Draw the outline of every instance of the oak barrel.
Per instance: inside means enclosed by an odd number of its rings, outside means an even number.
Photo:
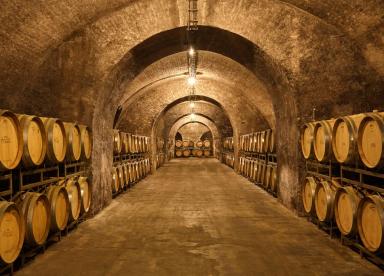
[[[129,153],[129,141],[127,133],[121,132],[120,131],[121,145],[121,152],[122,154],[126,154]]]
[[[70,178],[72,179],[68,179],[65,183],[65,187],[68,193],[68,195],[70,206],[69,218],[69,222],[75,221],[79,218],[81,210],[81,188],[78,182],[75,178]]]
[[[81,214],[84,214],[88,212],[90,208],[91,204],[92,192],[91,186],[89,182],[87,177],[79,177],[78,182],[80,186],[81,196]]]
[[[44,162],[46,154],[47,148],[47,137],[45,127],[42,119],[36,116],[22,115],[18,115],[18,120],[19,118],[22,133],[23,141],[23,149],[22,160],[24,167],[28,167],[39,166]]]
[[[277,192],[278,188],[277,172],[277,168],[276,166],[272,166],[272,170],[271,175],[272,173],[271,180],[271,188],[269,188],[273,191],[271,192]]]
[[[269,147],[268,152],[270,153],[274,153],[276,149],[276,144],[275,146],[276,140],[276,131],[275,129],[271,129],[269,144]]]
[[[92,134],[91,129],[87,126],[83,125],[79,125],[80,130],[80,134],[81,152],[81,159],[85,160],[89,160],[91,158],[92,152]]]
[[[129,175],[130,183],[134,183],[136,180],[136,174],[134,168],[134,164],[132,163],[128,163],[129,173]]]
[[[18,257],[23,246],[24,241],[25,231],[23,217],[16,205],[12,202],[4,201],[0,201],[0,259],[1,263],[10,264],[14,262]]]
[[[179,148],[183,146],[183,142],[179,140],[176,140],[175,145],[176,148]]]
[[[184,158],[185,157],[189,157],[191,153],[190,150],[184,150],[183,153]]]
[[[315,123],[307,123],[302,127],[301,132],[301,136],[300,141],[301,145],[302,153],[305,159],[309,159],[313,157],[314,151],[313,147],[314,147],[313,143],[314,139],[314,129]]]
[[[332,141],[332,131],[335,120],[326,120],[322,121],[316,122],[313,133],[314,140],[313,145],[314,143],[314,151],[316,159],[320,162],[328,161],[332,159],[333,158]]]
[[[202,157],[203,155],[203,151],[201,150],[197,150],[196,153],[197,157]]]
[[[384,201],[381,196],[377,195],[371,195],[363,198],[360,202],[358,207],[357,218],[357,223],[359,235],[364,246],[370,251],[374,253],[383,253],[384,249]]]
[[[27,192],[22,194],[16,199],[16,203],[22,214],[24,219],[25,231],[25,244],[31,247],[44,244],[48,236],[50,228],[50,206],[49,201],[46,195],[39,193],[31,192]]]
[[[196,142],[196,147],[200,148],[203,147],[203,142],[200,140]]]
[[[365,114],[361,122],[358,129],[358,149],[361,160],[367,168],[372,168],[383,167],[384,165],[384,112],[374,112]]]
[[[47,191],[47,195],[50,205],[50,218],[51,216],[50,230],[53,232],[61,231],[65,229],[67,225],[69,217],[70,207],[69,199],[67,190],[63,186],[51,185]]]
[[[204,150],[204,155],[205,157],[209,157],[211,155],[210,150]]]
[[[16,168],[19,164],[21,160],[23,152],[23,137],[20,124],[15,114],[9,111],[5,110],[0,110],[0,171],[9,170]]]
[[[210,148],[211,147],[211,143],[210,140],[204,140],[203,145],[205,148]]]
[[[325,180],[321,180],[317,185],[315,193],[315,206],[316,214],[320,222],[325,222],[333,220],[334,216],[334,202],[336,191],[339,185],[335,180],[329,181]]]
[[[54,118],[41,118],[44,123],[48,142],[47,147],[47,154],[46,152],[47,159],[50,163],[54,164],[63,162],[66,156],[67,148],[66,132],[64,124],[61,120]]]
[[[125,176],[124,169],[122,165],[118,165],[120,166],[117,166],[117,170],[119,179],[119,189],[124,189],[126,182]]]
[[[122,150],[122,141],[120,131],[116,129],[114,129],[113,132],[113,145],[114,153],[116,154],[120,154]]]
[[[307,214],[314,214],[315,212],[315,197],[317,185],[317,180],[313,177],[310,176],[305,178],[303,188],[302,194],[302,198],[304,210]]]
[[[182,142],[182,146],[185,147],[189,147],[189,141],[186,141],[186,140]]]
[[[117,168],[118,167],[113,167],[112,170],[112,181],[111,185],[112,191],[113,194],[118,192],[120,187],[120,179],[119,172]]]
[[[81,136],[80,129],[78,125],[73,123],[64,123],[64,125],[66,132],[67,149],[66,158],[71,161],[77,161],[80,159],[81,155]]]
[[[264,151],[262,152],[266,153],[269,152],[270,145],[271,139],[271,134],[272,136],[271,129],[269,129],[264,131]]]
[[[252,180],[255,181],[257,181],[258,169],[258,165],[259,161],[257,160],[255,160],[253,166]]]
[[[176,150],[176,154],[175,152],[176,156],[177,157],[182,157],[183,153],[182,150]]]
[[[338,227],[341,233],[346,236],[354,237],[357,232],[357,210],[361,197],[356,189],[349,186],[339,187],[336,193],[335,198],[335,204],[334,208],[335,212],[335,219]]]
[[[272,166],[271,165],[267,165],[265,173],[264,187],[268,189],[272,188],[271,187],[272,170]]]
[[[358,154],[357,142],[358,140],[358,128],[362,119],[364,118],[364,114],[356,114],[358,115],[347,116],[336,119],[333,127],[332,134],[332,148],[334,155],[335,159],[340,163],[349,164],[354,164],[356,160],[358,160],[359,155]]]

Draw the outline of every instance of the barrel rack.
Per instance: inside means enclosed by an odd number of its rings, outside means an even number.
[[[380,194],[384,196],[384,188],[381,187],[384,182],[384,172],[379,170],[369,170],[356,164],[352,166],[347,166],[330,161],[323,163],[313,160],[306,160],[306,174],[320,179],[322,178],[328,180],[338,180],[342,186],[352,186],[364,194]],[[328,223],[318,221],[316,214],[306,214],[305,216],[307,220],[315,224],[321,229],[329,234],[331,238],[337,237],[342,245],[347,246],[359,254],[363,258],[365,258],[379,267],[384,270],[384,257],[371,252],[364,247],[358,235],[351,237],[344,236],[339,230],[333,219]],[[376,182],[381,184],[373,184]]]
[[[49,165],[45,164],[35,168],[25,168],[21,166],[15,170],[0,173],[0,200],[12,201],[22,193],[27,191],[42,192],[50,185],[59,181],[74,177],[85,175],[88,167],[88,163],[83,161],[77,162],[65,162],[61,164]],[[18,269],[23,267],[26,263],[37,255],[45,252],[48,246],[55,242],[60,241],[62,236],[67,234],[80,223],[86,219],[85,213],[77,220],[67,225],[65,230],[54,233],[50,233],[46,241],[41,245],[29,248],[24,245],[20,253],[20,254],[14,263],[6,265],[0,265],[0,275],[13,275],[15,267]]]

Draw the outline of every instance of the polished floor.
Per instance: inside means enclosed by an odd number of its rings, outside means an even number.
[[[377,275],[382,273],[379,269],[336,241],[304,219],[295,216],[268,194],[214,159],[191,159],[189,160],[174,160],[158,170],[156,174],[148,177],[128,192],[115,199],[110,206],[92,219],[83,223],[60,242],[55,244],[17,273],[17,275],[209,275]]]

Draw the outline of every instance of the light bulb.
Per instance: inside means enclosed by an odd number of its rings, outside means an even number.
[[[189,50],[189,54],[192,58],[193,55],[194,57],[195,51],[192,46]]]
[[[188,83],[188,85],[193,86],[196,84],[196,78],[192,76],[190,76],[187,81]]]
[[[192,102],[190,104],[190,108],[194,108],[195,104],[196,103]]]

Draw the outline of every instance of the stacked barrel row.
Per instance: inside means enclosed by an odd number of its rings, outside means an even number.
[[[223,153],[223,160],[224,164],[228,165],[229,167],[234,168],[234,164],[235,160],[233,153]]]
[[[64,122],[56,118],[47,118],[30,115],[18,115],[6,110],[0,110],[0,171],[16,169],[21,161],[24,168],[30,168],[39,166],[44,163],[55,164],[67,161],[72,161],[87,160],[91,158],[92,148],[92,135],[90,129],[86,126],[68,122]]]
[[[360,167],[358,172],[369,176],[373,173],[382,171],[384,163],[383,153],[384,147],[384,112],[373,112],[342,117],[335,119],[306,123],[303,127],[301,134],[301,146],[304,159],[314,159],[317,163],[325,162],[333,164],[341,164],[341,170],[345,167],[355,168]],[[355,239],[358,234],[365,248],[374,253],[384,253],[384,204],[383,195],[368,189],[368,185],[360,185],[358,180],[355,181],[359,189],[352,186],[341,184],[337,174],[335,178],[317,177],[308,176],[305,180],[302,196],[304,209],[309,215],[316,216],[319,221],[329,223],[335,221],[342,235]]]
[[[223,141],[222,146],[223,144],[222,162],[228,166],[232,168],[234,168],[235,159],[233,151],[234,151],[234,138],[232,137],[227,137],[223,139]]]
[[[275,164],[269,164],[264,160],[248,157],[240,157],[239,162],[239,170],[242,175],[252,181],[262,186],[266,189],[272,191],[273,193],[277,192],[277,168]]]
[[[187,140],[182,141],[178,139],[175,143],[175,156],[178,157],[192,157],[190,156],[199,157],[207,157],[211,156],[211,150],[212,142],[209,140],[200,141],[200,140],[195,142]]]
[[[113,139],[114,147],[114,153],[115,155],[126,154],[147,153],[150,149],[150,138],[145,136],[134,135],[129,133],[122,132],[118,130],[114,130],[114,135]]]
[[[129,160],[121,162],[119,165],[113,167],[112,172],[112,182],[111,186],[113,194],[116,194],[124,190],[142,179],[150,173],[150,161],[148,157],[144,159],[138,160],[133,161]]]
[[[165,154],[163,153],[158,153],[156,156],[156,168],[158,168],[162,166],[165,162]]]
[[[76,222],[80,216],[87,213],[91,204],[91,188],[86,177],[76,177],[61,181],[57,184],[46,187],[44,192],[22,192],[13,200],[16,202],[0,201],[0,213],[1,227],[3,230],[0,234],[0,259],[2,263],[10,264],[14,262],[21,252],[22,247],[29,248],[44,245],[50,233],[56,233],[65,229],[69,223]]]
[[[234,149],[234,141],[233,137],[228,137],[223,139],[223,147],[225,151],[233,151]]]
[[[271,153],[275,152],[275,131],[271,129],[268,129],[268,130],[247,134],[240,136],[240,151],[246,152],[263,153]]]

